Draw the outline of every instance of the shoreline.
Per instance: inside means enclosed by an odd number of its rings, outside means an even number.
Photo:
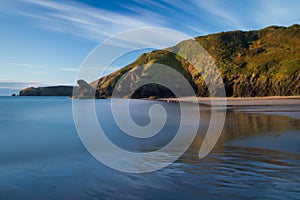
[[[174,103],[180,102],[198,104],[208,106],[214,105],[215,106],[300,106],[300,96],[268,96],[264,97],[192,97],[170,98],[160,98],[156,99],[144,98],[139,99],[142,100],[150,100],[167,102]],[[31,97],[49,97],[51,96],[40,95],[38,96],[28,96]],[[77,97],[63,96],[53,96],[56,97],[60,97],[75,98]],[[78,98],[81,99],[94,99],[92,98]],[[1,97],[13,97],[11,96],[0,96]],[[13,96],[16,97],[20,97],[18,96]],[[27,97],[25,96],[20,96],[23,97]],[[97,99],[99,98],[94,98]]]
[[[171,98],[165,98],[155,99],[159,101],[172,102],[176,102],[193,103],[205,105],[209,106],[213,105],[220,106],[257,106],[289,106],[293,105],[294,106],[299,105],[300,107],[300,96],[270,96],[266,97],[226,97],[228,98],[222,97],[193,97]]]

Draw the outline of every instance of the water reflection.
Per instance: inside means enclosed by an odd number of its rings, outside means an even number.
[[[262,113],[252,113],[236,112],[236,110],[228,111],[225,125],[221,136],[217,145],[211,153],[206,158],[199,160],[197,153],[203,137],[201,133],[186,154],[179,159],[172,169],[167,172],[173,174],[171,177],[190,184],[188,187],[198,189],[206,192],[198,192],[199,197],[210,198],[214,198],[213,194],[222,196],[222,199],[253,199],[257,198],[262,199],[297,199],[300,194],[300,124],[300,120],[284,116]],[[177,173],[179,168],[182,173]],[[176,169],[176,173],[172,171]]]
[[[230,141],[245,138],[270,135],[273,136],[279,136],[284,133],[290,130],[300,130],[300,120],[295,118],[288,117],[286,116],[274,115],[270,113],[262,113],[240,112],[236,112],[236,110],[229,110],[226,115],[226,119],[224,127],[221,135],[218,141],[218,145],[214,148],[220,147],[223,144]],[[199,129],[199,132],[190,150],[194,151],[200,147],[203,141],[203,137],[206,132],[207,127],[210,120],[210,112],[206,109],[201,109],[201,116],[203,120],[204,120]]]
[[[126,199],[223,199],[297,199],[300,194],[300,123],[299,119],[276,115],[271,112],[260,111],[256,108],[254,113],[252,108],[241,112],[235,108],[227,112],[226,122],[218,143],[210,154],[203,159],[199,159],[198,154],[210,117],[209,107],[201,107],[201,118],[199,132],[194,142],[187,152],[174,163],[163,169],[152,173],[142,174],[132,174],[118,172],[103,165],[96,160],[86,151],[78,137],[73,123],[70,100],[62,98],[30,98],[19,98],[12,99],[0,99],[0,123],[1,127],[0,136],[0,199]],[[178,120],[178,108],[176,104],[170,103],[165,103],[171,117],[162,133],[156,138],[137,144],[125,135],[120,137],[122,133],[114,124],[109,112],[109,105],[108,100],[100,100],[95,103],[99,109],[98,118],[102,119],[110,136],[116,144],[120,144],[122,148],[129,148],[133,151],[137,151],[142,147],[147,151],[158,148],[168,142],[173,137],[172,130],[176,131]],[[133,118],[139,125],[144,125],[150,122],[146,112],[149,106],[149,102],[140,101],[133,106]],[[162,135],[167,132],[167,136]]]
[[[298,130],[300,129],[300,120],[284,116],[276,115],[271,115],[260,113],[257,114],[253,113],[249,113],[229,112],[227,116],[226,124],[223,131],[222,136],[220,140],[225,142],[225,141],[239,137],[243,137],[260,135],[269,134],[280,134],[287,131],[292,128]]]

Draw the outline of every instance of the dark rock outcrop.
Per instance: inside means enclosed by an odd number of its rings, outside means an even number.
[[[48,87],[39,87],[35,88],[35,87],[26,88],[22,90],[19,92],[19,96],[72,96],[73,92],[73,86],[50,86]],[[75,91],[77,90],[75,87]]]
[[[78,98],[94,98],[95,96],[95,92],[96,92],[94,88],[89,84],[85,81],[81,79],[82,80],[78,80],[77,82],[79,86],[79,91],[81,92],[77,95],[73,95],[73,97]]]

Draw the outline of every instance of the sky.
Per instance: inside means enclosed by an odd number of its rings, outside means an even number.
[[[65,0],[0,0],[0,80],[0,96],[18,93],[21,88],[54,85],[73,85],[78,71],[83,61],[99,43],[116,34],[137,28],[154,27],[169,28],[183,33],[191,37],[224,31],[241,30],[256,30],[272,25],[289,26],[296,23],[300,24],[300,4],[298,0],[187,0],[183,1],[165,0],[76,0]],[[142,51],[141,50],[116,63],[112,69],[117,69],[133,61]]]

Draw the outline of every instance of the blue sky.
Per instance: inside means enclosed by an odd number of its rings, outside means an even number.
[[[223,31],[259,29],[271,25],[279,25],[288,26],[300,22],[300,4],[298,0],[191,0],[182,1],[162,0],[111,0],[62,1],[46,0],[0,0],[0,23],[1,27],[0,34],[0,95],[8,95],[22,88],[30,86],[41,86],[63,84],[72,85],[81,64],[90,51],[102,41],[115,34],[135,28],[150,27],[165,27],[182,32],[192,37]],[[118,63],[115,68],[121,67],[134,59],[136,55],[131,55],[128,59]]]

